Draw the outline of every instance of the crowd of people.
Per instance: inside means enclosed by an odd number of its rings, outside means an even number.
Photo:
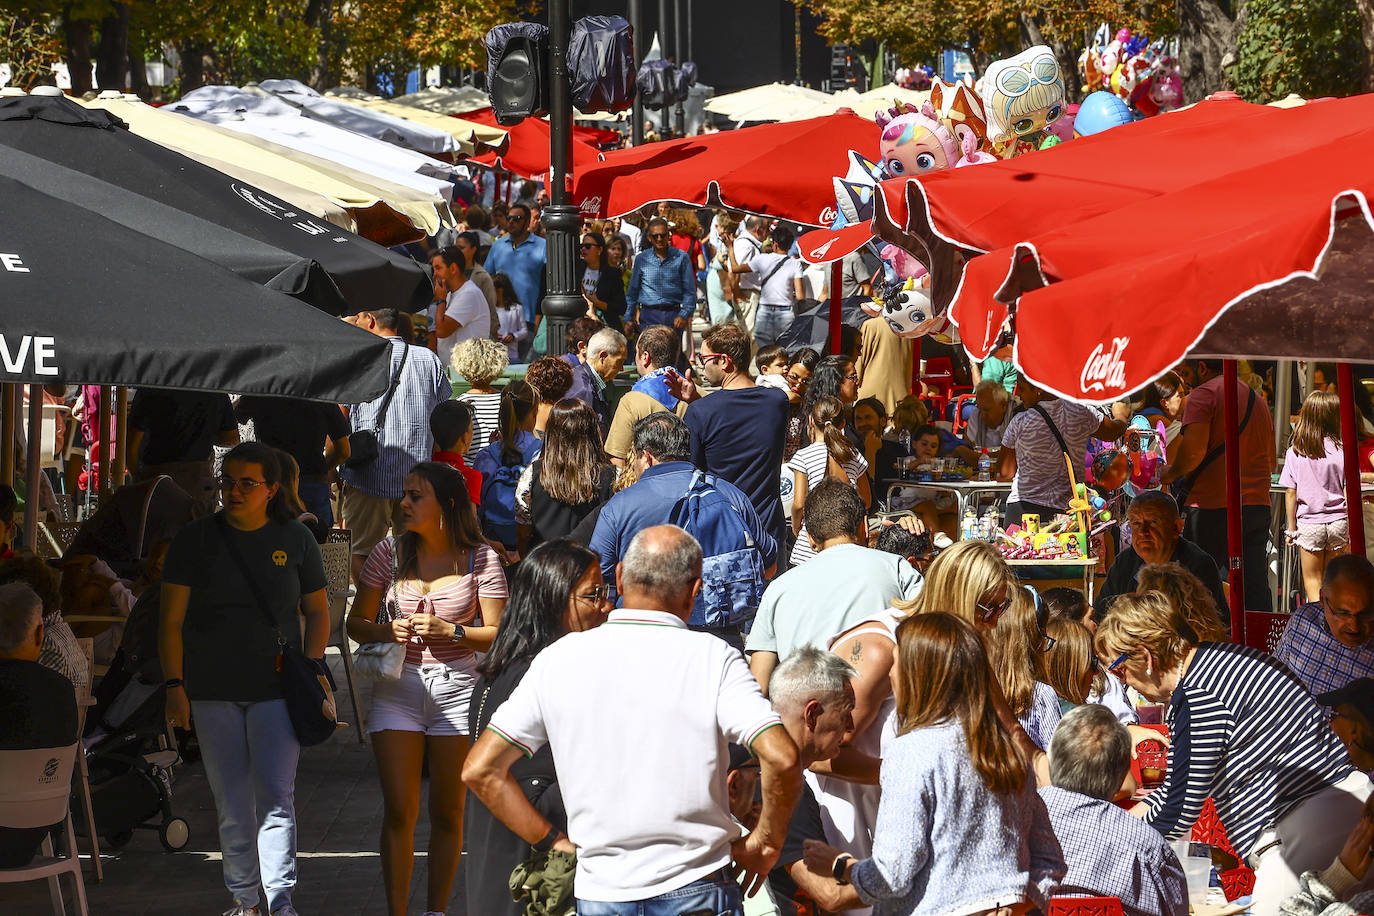
[[[1220,363],[1190,359],[1131,399],[1100,409],[1057,399],[996,355],[969,369],[964,404],[912,383],[914,350],[880,319],[869,319],[837,354],[785,342],[792,317],[828,295],[829,275],[795,259],[789,227],[660,205],[642,218],[588,222],[580,243],[587,312],[568,329],[566,354],[549,353],[539,304],[545,255],[537,202],[469,208],[461,230],[431,247],[436,295],[426,320],[382,308],[348,319],[391,343],[390,386],[374,401],[337,407],[282,399],[138,390],[128,417],[133,481],[171,480],[175,512],[122,556],[96,534],[119,511],[117,494],[54,570],[15,552],[15,494],[0,487],[0,722],[0,750],[65,746],[77,739],[74,698],[90,676],[62,614],[94,605],[153,608],[155,673],[136,675],[158,690],[167,723],[196,740],[214,796],[231,915],[295,916],[297,737],[280,659],[290,651],[321,659],[331,619],[320,543],[346,528],[356,589],[344,628],[375,664],[366,718],[384,810],[379,847],[388,912],[407,912],[424,784],[428,782],[427,916],[446,911],[462,863],[469,915],[526,912],[510,883],[517,868],[531,899],[572,900],[581,916],[827,912],[994,915],[1047,912],[1055,896],[1117,897],[1128,916],[1188,912],[1187,839],[1210,801],[1240,862],[1255,872],[1252,914],[1361,912],[1374,852],[1374,565],[1349,551],[1335,395],[1317,389],[1302,402],[1279,484],[1288,493],[1285,537],[1301,551],[1302,597],[1272,655],[1229,641]],[[908,459],[990,457],[993,473],[1010,484],[1004,519],[1063,514],[1098,451],[1112,445],[1135,455],[1118,550],[1096,592],[1028,586],[987,539],[955,539],[950,506],[931,493],[905,512],[888,512],[887,491]],[[1257,376],[1239,384],[1247,608],[1269,611],[1269,513],[1276,405]],[[882,270],[861,251],[841,265],[845,296],[869,295]],[[0,830],[0,866],[28,860],[45,830]],[[1167,765],[1145,770],[1138,747],[1167,742]],[[109,435],[88,409],[87,443]]]

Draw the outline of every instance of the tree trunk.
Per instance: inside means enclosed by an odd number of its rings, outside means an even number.
[[[66,58],[71,84],[71,94],[78,97],[92,89],[91,58],[91,46],[92,24],[90,20],[64,17],[63,28],[66,47]]]
[[[1363,73],[1363,88],[1365,92],[1374,92],[1374,0],[1355,0],[1355,5],[1361,20],[1362,43],[1364,48]]]
[[[1080,101],[1081,94],[1077,71],[1078,52],[1065,41],[1050,41],[1045,38],[1036,18],[1022,11],[1018,16],[1018,25],[1024,45],[1032,46],[1043,45],[1050,47],[1058,63],[1065,91],[1064,104],[1073,104]]]
[[[101,21],[96,74],[98,86],[101,90],[112,90],[123,92],[127,87],[126,78],[129,58],[128,43],[129,9],[125,3],[114,3],[111,15]]]
[[[152,99],[152,93],[147,81],[146,59],[142,49],[133,47],[131,42],[128,55],[130,91],[145,101]]]
[[[316,48],[316,58],[309,75],[308,84],[321,93],[334,86],[337,81],[333,65],[333,0],[311,0],[307,5],[304,20],[307,25],[317,29],[319,36]]]
[[[179,66],[179,91],[183,95],[206,84],[204,60],[205,47],[200,43],[188,41],[178,44]]]
[[[1213,0],[1178,0],[1177,8],[1179,23],[1180,67],[1186,103],[1195,102],[1217,91],[1232,88],[1234,84],[1225,70],[1235,61],[1237,35],[1243,15],[1243,6],[1238,4],[1235,19]]]

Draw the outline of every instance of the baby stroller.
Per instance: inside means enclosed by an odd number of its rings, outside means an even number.
[[[181,753],[165,722],[165,690],[156,643],[159,608],[159,589],[150,587],[135,604],[126,623],[124,639],[107,674],[94,693],[95,702],[83,739],[91,785],[91,799],[96,826],[108,846],[118,849],[130,841],[135,829],[156,829],[162,846],[171,853],[185,848],[189,840],[189,824],[172,811],[173,770],[181,763]],[[73,815],[78,832],[86,836],[90,830],[74,798]]]

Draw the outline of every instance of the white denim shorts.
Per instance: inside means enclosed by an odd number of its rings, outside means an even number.
[[[399,679],[395,681],[374,681],[371,706],[367,719],[368,733],[388,730],[420,732],[427,735],[468,735],[468,710],[477,675],[472,668],[435,663],[420,665],[406,663]]]
[[[1329,550],[1334,550],[1346,547],[1350,543],[1348,520],[1341,519],[1328,523],[1299,523],[1297,527],[1298,533],[1296,540],[1297,546],[1314,553]]]

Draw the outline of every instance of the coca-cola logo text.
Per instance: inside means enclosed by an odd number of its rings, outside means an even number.
[[[1080,390],[1085,393],[1109,389],[1120,390],[1125,389],[1125,364],[1123,354],[1130,341],[1130,337],[1114,337],[1110,350],[1104,351],[1104,346],[1101,342],[1096,346],[1085,363],[1080,376]]]
[[[833,223],[837,217],[837,212],[834,206],[826,206],[819,214],[818,225],[827,226]]]

